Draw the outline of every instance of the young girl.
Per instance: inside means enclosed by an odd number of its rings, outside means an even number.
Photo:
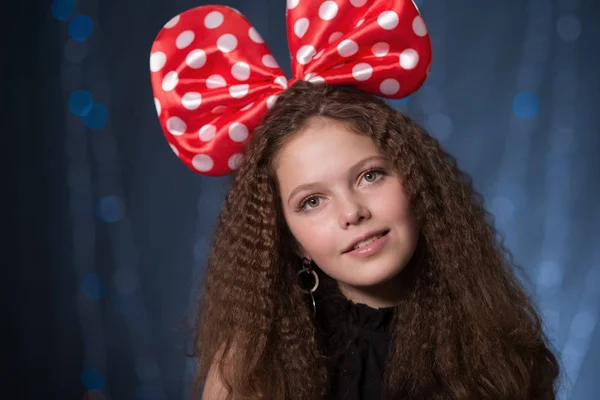
[[[468,177],[429,134],[377,97],[401,98],[420,88],[430,68],[431,48],[425,25],[412,0],[288,1],[288,33],[294,78],[288,83],[256,31],[232,8],[217,6],[196,7],[169,21],[156,39],[151,56],[152,81],[159,118],[170,145],[185,164],[199,173],[218,176],[236,170],[234,181],[221,211],[203,284],[195,342],[198,388],[204,383],[203,399],[554,399],[559,367],[543,332],[541,318],[512,271],[509,254],[500,245],[482,201]]]

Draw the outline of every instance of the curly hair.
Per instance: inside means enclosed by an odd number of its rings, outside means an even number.
[[[355,88],[298,81],[283,93],[255,131],[247,146],[245,160],[236,174],[219,216],[198,305],[199,311],[195,321],[194,354],[198,359],[194,387],[199,391],[213,364],[218,365],[231,399],[319,399],[326,395],[328,388],[326,358],[316,338],[318,326],[296,280],[301,261],[294,251],[297,245],[285,222],[273,162],[278,151],[290,137],[301,130],[311,118],[319,117],[342,121],[354,132],[370,137],[400,176],[421,229],[415,257],[419,258],[407,272],[412,277],[394,314],[392,340],[383,383],[387,398],[422,399],[554,399],[559,375],[559,364],[544,333],[541,317],[514,272],[515,266],[509,253],[498,241],[491,216],[484,208],[482,196],[474,190],[470,177],[458,168],[456,160],[442,149],[437,141],[410,119],[376,97]],[[317,313],[327,314],[327,302],[320,301]]]

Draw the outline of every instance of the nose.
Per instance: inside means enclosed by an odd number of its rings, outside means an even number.
[[[339,223],[341,228],[345,229],[351,225],[355,225],[366,219],[370,218],[371,215],[367,207],[360,201],[356,199],[352,198],[347,198],[342,201],[340,205],[340,216]]]

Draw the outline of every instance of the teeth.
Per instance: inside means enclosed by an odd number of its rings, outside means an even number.
[[[355,249],[359,249],[357,248],[363,247],[369,244],[382,237],[384,235],[377,235],[370,238],[368,239],[360,242],[353,248]]]

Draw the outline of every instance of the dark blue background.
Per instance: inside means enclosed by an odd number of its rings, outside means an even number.
[[[208,240],[231,178],[207,178],[196,175],[181,164],[167,145],[157,121],[149,79],[149,52],[156,33],[172,16],[204,2],[129,0],[7,2],[3,14],[2,101],[2,134],[7,163],[2,267],[7,274],[5,340],[10,371],[1,387],[20,399],[188,399],[194,361],[184,356],[190,341],[185,317],[193,310],[196,292],[206,261]],[[561,358],[564,376],[560,399],[600,399],[598,376],[600,348],[600,213],[597,206],[600,193],[599,77],[599,6],[592,0],[504,0],[500,2],[464,0],[417,0],[429,29],[435,53],[431,76],[419,93],[394,104],[429,129],[472,175],[517,262],[527,270],[528,289],[544,315],[550,337]],[[221,1],[238,9],[254,24],[289,77],[284,0]]]

